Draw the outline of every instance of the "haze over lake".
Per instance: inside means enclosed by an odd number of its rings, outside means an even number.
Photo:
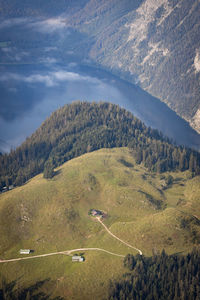
[[[67,103],[78,100],[85,101],[108,101],[119,105],[129,110],[148,125],[158,129],[178,143],[197,148],[200,146],[200,140],[199,136],[184,120],[179,117],[163,103],[146,93],[138,87],[126,82],[103,71],[77,65],[74,62],[65,66],[55,64],[45,65],[15,65],[1,67],[0,88],[2,97],[1,100],[0,125],[1,129],[0,135],[1,143],[1,149],[8,152],[11,147],[16,147],[38,128],[41,124],[53,111]]]
[[[74,55],[73,51],[69,51],[69,43],[74,39],[76,35],[68,29],[66,29],[62,18],[48,19],[15,18],[15,19],[2,20],[0,27],[0,33],[4,41],[8,41],[0,45],[1,60],[0,71],[0,90],[1,94],[0,127],[0,151],[7,152],[12,148],[19,146],[29,135],[33,133],[50,114],[59,107],[76,100],[87,101],[105,101],[117,104],[131,111],[134,115],[138,117],[147,125],[161,130],[164,134],[173,139],[179,144],[183,144],[192,147],[196,149],[200,149],[200,136],[184,120],[179,117],[170,109],[166,105],[134,85],[124,81],[113,75],[96,67],[92,67],[92,63]],[[35,43],[34,36],[41,41],[39,45]],[[25,36],[26,44],[21,42],[21,36]],[[63,51],[65,51],[65,57],[63,58]]]

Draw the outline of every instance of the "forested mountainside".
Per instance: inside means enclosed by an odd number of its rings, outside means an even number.
[[[44,122],[38,130],[19,147],[8,154],[0,156],[0,176],[1,187],[12,184],[21,185],[29,179],[44,170],[45,164],[55,167],[60,165],[69,160],[82,154],[99,149],[117,147],[128,146],[132,149],[132,153],[138,163],[143,163],[150,171],[163,172],[169,170],[178,170],[183,171],[188,169],[195,174],[199,174],[200,158],[200,154],[187,148],[174,146],[169,140],[156,130],[145,126],[140,120],[135,117],[129,112],[116,105],[108,103],[99,103],[75,102],[57,110]]]
[[[193,247],[199,247],[200,239],[200,203],[199,199],[200,191],[200,175],[191,179],[190,172],[168,172],[161,174],[152,173],[143,166],[137,164],[130,150],[126,146],[121,148],[103,149],[91,152],[70,160],[56,169],[55,176],[50,180],[46,180],[42,174],[37,175],[24,185],[5,193],[0,193],[0,272],[1,276],[0,287],[0,294],[5,291],[7,284],[16,283],[17,294],[10,288],[10,296],[20,295],[30,287],[31,300],[34,291],[35,299],[39,299],[38,293],[44,292],[44,299],[54,299],[59,296],[71,300],[106,299],[113,290],[109,286],[109,281],[121,282],[120,278],[127,280],[124,284],[116,286],[116,296],[119,290],[118,286],[123,288],[127,283],[131,292],[140,293],[145,297],[120,297],[116,299],[147,299],[146,295],[153,286],[156,294],[161,291],[165,293],[168,285],[173,288],[172,281],[168,281],[168,276],[176,277],[175,284],[181,276],[180,288],[189,282],[191,290],[196,285],[193,271],[197,268],[198,259],[191,259],[188,266],[186,257],[182,266],[182,255],[192,251]],[[123,267],[123,255],[131,254],[136,255],[138,252],[110,236],[108,232],[96,218],[88,215],[92,208],[105,213],[101,220],[114,235],[130,245],[141,250],[143,254],[140,258],[144,258],[142,262],[137,258],[125,261],[129,269]],[[26,261],[2,262],[9,259],[22,258],[19,249],[33,249],[34,253],[25,256]],[[66,255],[70,249],[75,249],[74,254],[84,255],[85,261],[81,263],[73,263],[71,255]],[[95,247],[112,252],[110,254],[101,251],[77,249]],[[167,255],[178,254],[171,257],[158,258],[164,247]],[[121,276],[128,271],[134,284],[132,290],[129,278]],[[43,255],[58,252],[62,253],[46,257]],[[34,289],[35,284],[42,281],[44,285],[37,285],[38,289]],[[31,256],[43,256],[32,259]],[[134,261],[138,262],[135,267]],[[170,289],[169,294],[174,291]],[[154,299],[163,299],[158,297]],[[133,271],[129,270],[134,267]]]
[[[200,87],[199,83],[200,75],[200,42],[199,38],[200,30],[200,2],[196,0],[189,1],[185,0],[181,1],[175,0],[171,1],[167,0],[119,1],[98,1],[90,0],[84,8],[69,20],[68,25],[72,22],[73,25],[81,31],[93,36],[95,41],[91,48],[89,55],[94,61],[133,82],[137,83],[143,88],[166,103],[180,115],[190,122],[193,127],[200,131],[200,106],[199,99]]]
[[[139,256],[135,257],[131,255],[127,255],[124,260],[124,266],[128,268],[129,272],[124,275],[121,281],[111,282],[109,290],[109,300],[128,299],[141,299],[150,300],[155,299],[164,300],[183,299],[198,300],[200,297],[200,289],[199,285],[200,277],[200,253],[199,249],[194,249],[192,252],[185,256],[176,254],[172,255],[167,255],[163,249],[161,255],[155,255],[149,258],[144,256]]]
[[[164,250],[160,255],[155,255],[149,258],[145,257],[135,256],[128,254],[124,260],[124,266],[130,271],[124,275],[122,281],[110,281],[108,299],[111,300],[134,299],[141,299],[150,300],[154,299],[165,300],[169,299],[170,300],[183,299],[198,300],[200,297],[200,289],[199,285],[200,275],[200,253],[198,249],[195,249],[186,256],[182,255],[167,255]],[[4,280],[0,291],[1,299],[5,300],[9,298],[14,299],[28,299],[30,296],[34,298],[41,297],[41,292],[39,294],[38,289],[45,284],[45,281],[38,282],[34,285],[30,286],[29,288],[17,290],[15,288],[17,283],[13,281],[10,285]],[[50,296],[43,293],[42,296],[46,299],[50,297]],[[61,297],[52,298],[50,299],[60,300],[65,299]]]
[[[69,1],[65,0],[37,1],[26,0],[20,1],[20,7],[17,0],[11,2],[0,0],[0,16],[5,21],[2,25],[5,31],[2,35],[2,42],[10,42],[9,46],[22,52],[29,50],[30,56],[23,58],[30,63],[30,57],[32,62],[44,56],[44,47],[53,47],[56,54],[56,61],[60,59],[63,63],[70,57],[90,65],[94,64],[132,82],[138,84],[144,89],[166,103],[182,117],[189,121],[192,127],[200,133],[200,105],[199,101],[200,87],[199,83],[200,77],[200,17],[199,13],[200,7],[200,0],[144,0],[140,1],[120,0],[87,0]],[[43,25],[59,26],[63,28],[62,36],[57,34],[53,31],[47,31],[46,37],[38,30],[37,35],[24,32],[24,36],[13,34],[5,27],[12,22],[18,26],[22,20],[26,20],[27,24],[46,20]],[[9,54],[5,51],[1,52],[1,61],[7,61]]]

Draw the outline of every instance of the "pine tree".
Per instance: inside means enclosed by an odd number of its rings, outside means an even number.
[[[44,168],[44,172],[43,174],[44,178],[49,179],[51,179],[54,175],[54,169],[52,161],[47,161],[45,164]]]

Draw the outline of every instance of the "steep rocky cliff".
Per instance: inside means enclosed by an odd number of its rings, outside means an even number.
[[[77,13],[67,20],[67,24],[76,28],[92,37],[94,42],[89,53],[89,57],[102,66],[133,82],[137,83],[143,88],[166,103],[181,116],[190,122],[195,129],[200,132],[200,106],[199,99],[200,87],[199,83],[200,75],[200,41],[199,37],[200,29],[200,0],[194,0],[191,1],[185,0],[180,1],[176,0],[163,0],[125,1],[113,0],[96,1],[91,0]]]
[[[62,34],[49,30],[44,38],[44,31],[37,29],[37,35],[23,33],[23,39],[5,30],[1,35],[5,36],[4,41],[13,41],[13,47],[18,47],[24,51],[31,51],[31,59],[42,57],[44,47],[57,47],[57,57],[63,61],[67,61],[67,55],[73,54],[75,60],[80,59],[99,66],[112,72],[130,81],[138,84],[144,89],[166,103],[182,117],[189,121],[192,127],[200,133],[200,103],[199,99],[200,89],[199,81],[200,77],[200,0],[97,0],[62,0],[58,1],[54,0],[46,1],[38,0],[34,1],[28,0],[21,0],[20,3],[16,0],[9,4],[7,0],[0,0],[0,17],[5,19],[0,28],[8,27],[8,22],[13,22],[26,20],[27,24],[43,19],[40,23],[46,26],[55,25],[63,30]],[[3,49],[1,55],[3,62],[6,49]],[[11,21],[7,19],[11,17]]]

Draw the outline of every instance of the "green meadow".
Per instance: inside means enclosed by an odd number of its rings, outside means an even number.
[[[119,254],[125,255],[129,253],[137,254],[137,252],[116,240],[108,234],[99,222],[93,217],[87,214],[92,207],[102,211],[107,215],[103,221],[113,234],[139,249],[147,256],[160,252],[164,248],[168,254],[180,252],[186,253],[199,243],[200,223],[200,176],[192,178],[189,171],[158,174],[149,172],[141,165],[136,164],[128,148],[115,148],[111,149],[102,149],[71,160],[58,168],[54,177],[49,180],[43,178],[43,174],[38,175],[22,186],[0,195],[0,259],[20,258],[19,249],[31,249],[35,251],[29,256],[86,247],[98,247]],[[85,258],[84,263],[72,263],[70,255],[58,255],[21,261],[0,264],[0,274],[8,283],[17,279],[18,287],[27,287],[38,281],[46,280],[41,288],[43,292],[50,293],[52,297],[61,296],[65,299],[103,299],[106,295],[108,287],[109,279],[116,279],[124,273],[123,258],[96,251],[86,251],[82,253]]]

